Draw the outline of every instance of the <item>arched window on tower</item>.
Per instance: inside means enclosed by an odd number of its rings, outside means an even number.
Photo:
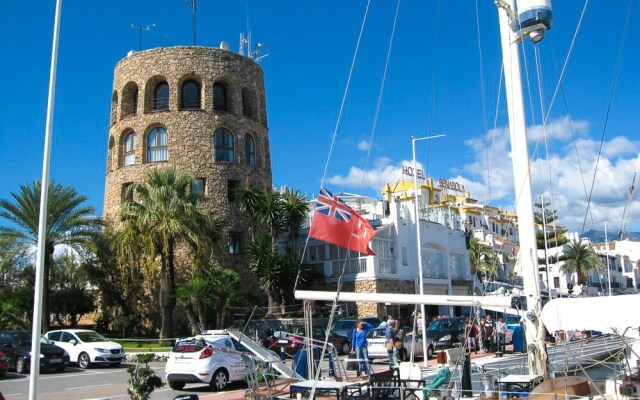
[[[155,86],[154,94],[153,109],[156,110],[165,110],[169,109],[169,86],[166,82],[162,82]]]
[[[111,124],[115,123],[116,121],[117,115],[118,99],[118,95],[116,91],[114,91],[112,96],[111,113]]]
[[[226,88],[223,84],[219,83],[215,83],[213,87],[213,105],[214,110],[224,111],[228,111],[227,100],[227,92]]]
[[[123,162],[124,166],[134,165],[135,161],[135,141],[136,136],[135,132],[131,131],[125,137],[123,145]]]
[[[168,161],[167,134],[165,129],[161,127],[156,127],[151,130],[148,135],[147,140],[147,162],[153,162]]]
[[[123,90],[122,101],[122,113],[121,117],[123,118],[130,115],[134,115],[137,113],[138,103],[138,89],[137,85],[133,82],[128,82],[125,86]]]
[[[234,162],[234,147],[233,136],[232,132],[225,128],[220,128],[215,131],[214,137],[214,141],[215,161],[221,161]]]
[[[251,90],[247,88],[243,88],[242,93],[243,111],[243,115],[244,115],[250,118],[255,118],[254,108],[255,104],[254,103],[253,96]]]
[[[196,81],[190,80],[183,83],[182,87],[181,96],[181,109],[200,109],[201,107],[200,86]]]
[[[246,165],[251,166],[256,166],[256,150],[255,141],[252,135],[246,132],[245,137],[245,153]]]

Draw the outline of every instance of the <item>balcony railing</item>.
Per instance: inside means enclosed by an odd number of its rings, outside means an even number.
[[[392,259],[383,259],[379,258],[378,261],[378,271],[379,273],[388,274],[396,274],[397,272],[394,260]]]
[[[363,273],[367,271],[367,266],[366,259],[354,259],[350,260],[341,260],[331,261],[331,277],[335,278],[340,276],[342,266],[345,265],[345,270],[344,275],[355,275],[359,273]]]

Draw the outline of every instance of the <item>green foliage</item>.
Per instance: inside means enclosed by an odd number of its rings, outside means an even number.
[[[94,249],[93,244],[100,233],[102,222],[99,218],[95,217],[95,211],[92,207],[84,205],[86,197],[78,194],[74,188],[62,186],[51,181],[47,189],[47,214],[45,232],[44,254],[43,315],[42,327],[44,331],[49,329],[51,286],[51,269],[55,245],[65,245],[72,248],[82,255],[87,250]],[[25,254],[38,245],[38,235],[40,199],[42,189],[40,181],[35,181],[32,185],[26,184],[21,185],[19,193],[11,193],[12,201],[0,199],[0,217],[8,222],[8,225],[0,226],[0,241],[7,243],[10,249],[17,253]]]
[[[247,247],[250,259],[249,265],[252,271],[256,274],[258,285],[267,295],[270,307],[274,307],[277,299],[282,307],[291,298],[290,293],[301,266],[300,262],[291,257],[296,254],[296,242],[307,214],[308,204],[304,196],[297,191],[286,189],[282,192],[274,191],[261,192],[254,189],[239,191],[241,208],[247,219],[247,223],[250,227],[250,240]],[[281,237],[287,238],[283,251],[279,248],[276,241]]]
[[[155,389],[163,387],[164,383],[161,378],[154,374],[154,370],[147,365],[156,356],[152,353],[145,353],[137,356],[136,366],[130,366],[125,370],[130,374],[129,385],[127,392],[132,400],[148,400]]]
[[[205,197],[191,193],[191,184],[195,178],[191,173],[179,173],[175,167],[149,171],[144,184],[133,184],[134,199],[123,204],[120,211],[120,217],[126,230],[137,234],[132,237],[154,246],[143,246],[142,251],[154,250],[147,257],[151,258],[160,257],[159,283],[160,287],[159,302],[162,314],[160,338],[173,338],[173,315],[176,303],[176,290],[175,249],[181,243],[189,244],[193,248],[199,246],[201,242],[215,241],[219,235],[218,228],[220,224],[212,213],[199,206]]]
[[[474,273],[483,280],[497,275],[495,264],[496,264],[496,255],[490,247],[482,243],[479,239],[472,235],[469,242],[469,252],[471,272]]]
[[[591,270],[604,266],[599,259],[595,252],[584,243],[577,241],[571,241],[566,247],[564,253],[564,263],[561,265],[560,270],[565,273],[577,273],[577,283],[582,284],[586,283],[586,277]]]
[[[534,204],[534,206],[538,211],[534,212],[535,222],[538,228],[536,235],[537,248],[541,250],[546,248],[553,248],[561,246],[569,242],[566,235],[567,229],[552,223],[557,220],[557,211],[549,209],[547,203],[545,206],[544,215],[543,216],[542,204]],[[539,264],[546,264],[543,258]]]

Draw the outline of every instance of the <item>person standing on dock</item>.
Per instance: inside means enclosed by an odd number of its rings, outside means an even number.
[[[355,350],[358,366],[357,375],[359,378],[364,371],[365,376],[370,376],[370,367],[368,359],[368,343],[366,338],[369,331],[375,327],[361,319],[356,324],[356,326],[352,334],[352,345]]]

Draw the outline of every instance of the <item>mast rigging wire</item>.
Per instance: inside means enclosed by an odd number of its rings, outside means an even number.
[[[621,43],[618,52],[618,56],[611,87],[609,96],[604,125],[602,131],[600,143],[592,180],[591,187],[587,203],[587,210],[583,222],[581,233],[584,233],[586,221],[590,206],[596,179],[599,162],[601,157],[604,140],[612,105],[621,66],[622,57],[630,20],[632,0],[629,0],[627,10]]]

